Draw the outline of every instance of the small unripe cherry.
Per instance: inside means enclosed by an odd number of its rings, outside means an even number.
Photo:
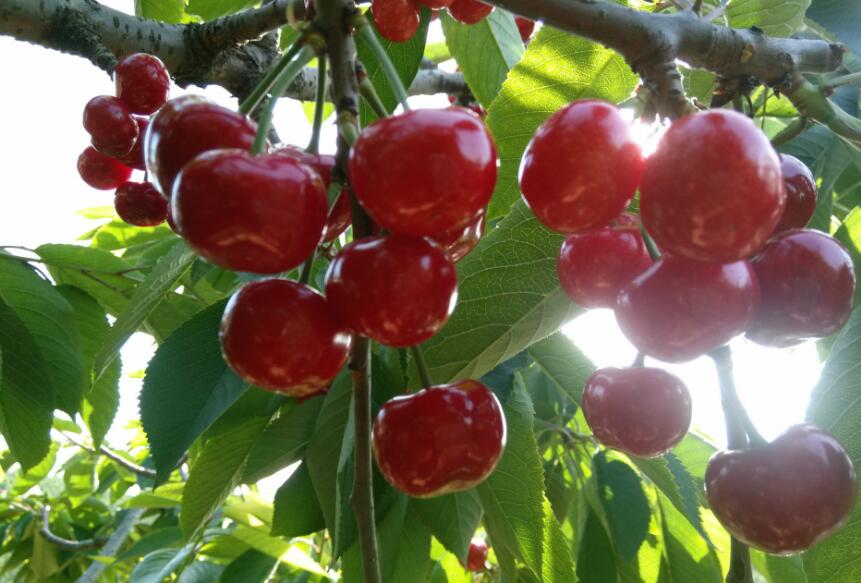
[[[155,56],[143,53],[136,53],[125,57],[119,61],[115,69],[114,74],[117,95],[129,108],[134,113],[146,115],[152,114],[166,102],[169,94],[170,84],[170,78],[164,64]]]
[[[480,572],[484,570],[488,554],[488,544],[482,539],[474,538],[470,543],[465,567],[467,571],[476,572]]]
[[[155,188],[148,182],[126,182],[117,189],[114,201],[115,209],[122,220],[131,225],[142,227],[158,226],[166,220],[168,206],[167,202]]]
[[[77,162],[77,169],[83,181],[93,188],[104,190],[115,189],[128,180],[132,173],[132,169],[126,166],[117,160],[99,152],[91,146],[85,149],[80,155]]]
[[[92,145],[103,154],[117,158],[127,155],[131,151],[138,139],[139,135],[138,125],[125,103],[116,97],[108,96],[98,96],[91,99],[85,106],[83,117],[83,126],[91,136]]]
[[[469,25],[476,24],[481,21],[493,11],[493,6],[477,0],[453,0],[448,7],[449,12],[452,17],[459,22]]]

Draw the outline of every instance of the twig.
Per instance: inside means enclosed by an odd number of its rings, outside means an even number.
[[[72,444],[84,450],[94,454],[99,453],[114,461],[119,465],[139,475],[150,477],[156,477],[156,471],[152,469],[141,466],[127,459],[112,451],[103,445],[96,450],[81,443],[62,430],[61,434]]]
[[[101,557],[110,557],[115,556],[125,541],[131,533],[139,519],[146,510],[142,508],[134,508],[127,511],[125,515],[115,531],[108,539],[100,553]],[[100,578],[102,574],[109,565],[107,562],[98,561],[94,560],[89,566],[84,574],[77,579],[76,583],[96,583]]]
[[[108,537],[102,537],[80,540],[72,540],[61,537],[55,534],[50,530],[49,517],[49,505],[42,506],[42,524],[40,528],[40,533],[43,538],[56,546],[65,550],[74,551],[78,551],[95,549],[100,547],[106,543]]]
[[[420,378],[425,389],[432,388],[433,382],[422,351],[420,345],[415,345],[410,348],[412,354],[418,370]]]

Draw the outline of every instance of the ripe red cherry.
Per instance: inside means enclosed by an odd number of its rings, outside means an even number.
[[[226,361],[237,374],[248,382],[265,389],[284,393],[294,397],[305,397],[316,394],[329,385],[345,363],[349,353],[350,341],[349,331],[333,318],[331,309],[323,296],[307,286],[283,279],[264,279],[247,284],[232,296],[224,312],[220,334],[221,345]]]
[[[724,264],[705,263],[668,255],[658,261],[624,288],[618,298],[615,313],[618,324],[629,341],[646,355],[668,362],[681,362],[693,359],[721,346],[737,335],[744,332],[752,320],[758,303],[759,291],[753,269],[746,261]]]
[[[673,123],[661,140],[655,152],[646,160],[640,187],[640,209],[644,225],[660,247],[671,253],[698,260],[724,263],[746,258],[757,252],[772,234],[784,210],[785,194],[779,160],[769,141],[749,118],[732,110],[715,109],[686,116]]]
[[[488,545],[484,540],[476,538],[471,541],[468,553],[465,567],[467,571],[476,572],[480,572],[484,570],[488,554]]]
[[[661,369],[660,368],[605,368],[596,370],[586,382],[583,397],[583,411],[587,421],[595,436],[602,444],[639,457],[655,457],[667,452],[680,442],[689,429],[692,412],[692,403],[687,387],[679,378]]]
[[[164,65],[157,57],[143,53],[137,53],[125,57],[119,61],[114,71],[116,94],[134,113],[148,115],[153,113],[167,102],[170,86],[170,78]]]
[[[326,296],[343,321],[355,331],[386,345],[401,347],[416,345],[430,338],[444,325],[455,305],[457,294],[457,280],[454,265],[439,247],[423,239],[391,235],[386,237],[362,239],[344,247],[329,266],[326,282]]]
[[[168,203],[155,188],[148,182],[126,182],[117,189],[114,201],[115,209],[122,220],[129,224],[142,227],[154,226],[166,221]]]
[[[493,6],[476,0],[455,0],[447,7],[452,18],[462,23],[469,25],[475,24],[481,21],[493,11]]]
[[[174,180],[181,169],[197,155],[210,150],[234,148],[248,150],[254,142],[256,126],[245,117],[233,111],[214,104],[199,96],[189,95],[169,101],[152,119],[145,138],[144,153],[147,168],[151,180],[164,196],[170,197]]]
[[[585,308],[614,308],[621,289],[651,265],[652,261],[639,230],[628,227],[602,227],[571,234],[563,243],[557,261],[557,273],[563,289],[574,302]]]
[[[855,292],[855,274],[852,258],[840,242],[824,233],[813,230],[793,230],[781,234],[767,244],[762,253],[752,259],[751,264],[757,276],[761,292],[760,306],[746,336],[759,344],[782,347],[793,345],[805,339],[829,336],[839,330],[847,321],[853,308]]]
[[[775,229],[775,234],[792,229],[805,227],[815,212],[817,200],[817,190],[814,178],[809,168],[796,157],[785,154],[779,154],[786,195],[786,206],[780,221]]]
[[[418,3],[427,7],[435,11],[439,9],[446,8],[451,5],[453,0],[417,0]]]
[[[105,190],[115,189],[128,180],[133,170],[115,159],[99,152],[91,146],[85,149],[78,158],[77,165],[78,172],[85,183],[94,188]]]
[[[640,177],[642,165],[640,149],[631,136],[629,124],[614,105],[598,100],[582,100],[570,104],[555,113],[541,125],[528,145],[521,163],[520,186],[524,199],[539,221],[551,229],[565,233],[607,225],[622,212],[633,197]]]
[[[514,19],[520,35],[523,42],[527,42],[531,36],[534,30],[535,26],[535,21],[519,16],[515,16]]]
[[[121,157],[130,153],[138,139],[138,125],[127,106],[118,98],[110,96],[97,96],[90,100],[85,107],[83,117],[83,124],[86,131],[90,133],[93,146],[103,154],[114,157]]]
[[[120,159],[125,165],[138,170],[146,170],[143,152],[143,144],[145,140],[145,134],[150,122],[147,118],[136,118],[136,122],[138,127],[138,138],[131,151]]]
[[[842,445],[832,436],[823,430],[808,424],[792,426],[768,445],[747,450],[724,451],[714,454],[708,464],[705,476],[706,493],[712,510],[720,521],[736,538],[749,545],[769,553],[784,554],[802,552],[840,528],[850,514],[856,498],[857,480],[853,464]]]
[[[491,137],[480,119],[464,108],[453,107],[445,109],[420,109],[377,121],[364,130],[353,148],[349,165],[349,174],[358,199],[374,220],[389,231],[412,236],[433,235],[465,225],[488,203],[494,189],[497,175],[495,148]]]
[[[348,191],[342,191],[335,202],[329,213],[324,231],[323,242],[327,243],[334,240],[345,231],[350,226],[352,218],[351,211],[351,203]]]
[[[373,430],[373,448],[378,467],[385,478],[397,489],[413,497],[431,497],[468,489],[483,481],[494,469],[503,451],[506,435],[505,419],[498,401],[494,394],[480,382],[473,380],[463,380],[451,384],[432,387],[414,394],[394,398],[385,404],[377,415]]]
[[[485,228],[486,218],[486,211],[482,210],[465,226],[450,230],[440,234],[427,237],[432,241],[441,247],[448,256],[453,262],[457,262],[471,252],[478,244],[481,238]]]
[[[251,156],[248,152],[239,150],[217,150],[200,155],[187,165],[178,176],[171,202],[173,217],[181,234],[196,252],[209,261],[226,269],[268,274],[290,270],[305,261],[320,242],[327,212],[327,200],[322,180],[312,168],[287,156],[271,155]]]
[[[412,0],[372,0],[372,11],[376,28],[382,37],[393,42],[405,42],[414,36],[420,24],[419,10]]]

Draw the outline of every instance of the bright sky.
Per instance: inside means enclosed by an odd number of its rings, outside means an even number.
[[[94,224],[74,213],[83,208],[112,204],[111,192],[92,190],[79,179],[75,161],[89,140],[81,124],[82,107],[92,96],[113,93],[113,84],[107,75],[83,60],[0,37],[0,53],[9,87],[0,96],[0,245],[38,246],[43,243],[71,243]],[[803,418],[809,392],[818,378],[820,366],[813,342],[787,350],[764,349],[740,339],[733,343],[737,381],[741,397],[764,436],[770,438]],[[577,319],[565,329],[597,366],[623,366],[631,363],[636,352],[620,333],[609,310],[595,310]],[[683,366],[662,366],[684,378],[694,397],[694,425],[721,445],[724,441],[724,429],[716,379],[710,360],[703,358]],[[275,123],[283,139],[305,146],[311,129],[299,105],[285,100],[280,104]],[[120,410],[108,439],[114,447],[122,448],[127,438],[123,428],[130,419],[137,419],[137,399],[141,381],[123,377]],[[125,374],[143,369],[150,358],[154,347],[150,337],[137,333],[122,352]],[[234,108],[236,103],[221,89],[202,90],[195,88],[190,91],[204,94]],[[448,104],[444,96],[414,99],[415,107],[444,106]],[[323,135],[322,150],[333,151],[334,128],[329,122]],[[261,484],[264,495],[271,497],[284,475]],[[131,1],[116,0],[105,3],[130,11]],[[434,40],[441,40],[438,22],[433,25]]]

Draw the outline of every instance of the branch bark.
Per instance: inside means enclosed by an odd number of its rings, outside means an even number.
[[[80,540],[76,540],[66,539],[57,535],[50,530],[49,511],[49,507],[46,505],[42,507],[42,525],[40,528],[40,533],[43,538],[54,545],[65,550],[78,551],[95,549],[101,547],[108,539],[103,537]]]
[[[134,508],[128,510],[122,520],[113,533],[108,539],[100,553],[101,557],[111,557],[115,556],[133,530],[137,522],[146,510],[142,508]],[[94,560],[89,566],[82,576],[77,579],[76,583],[96,583],[110,563]]]

